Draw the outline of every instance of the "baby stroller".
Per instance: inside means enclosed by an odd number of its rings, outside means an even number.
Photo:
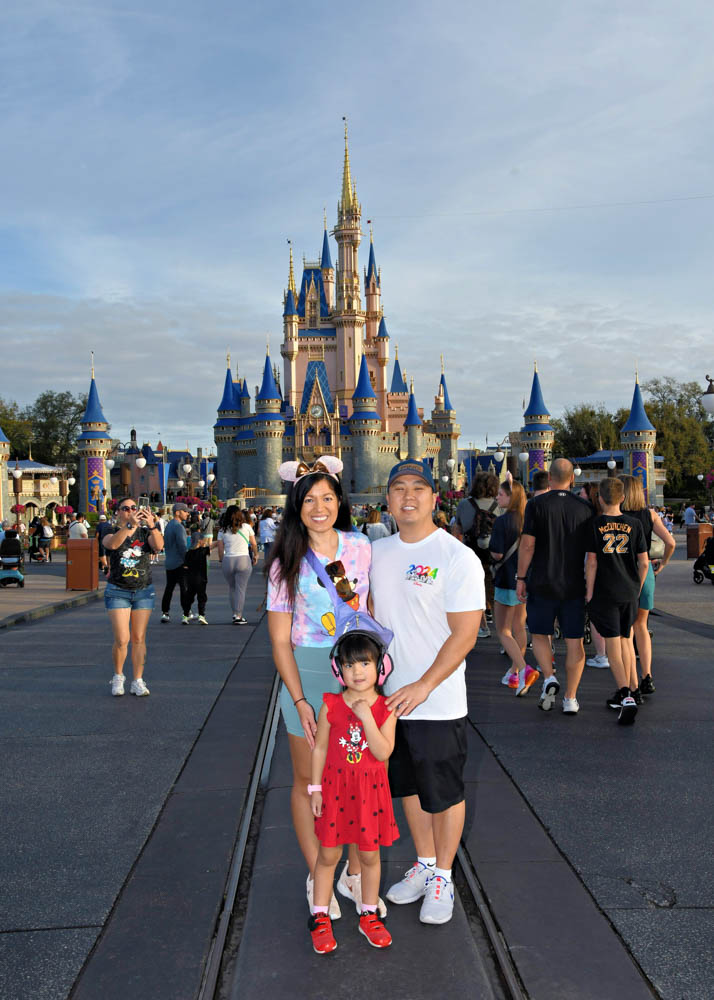
[[[24,554],[20,540],[16,537],[8,537],[16,534],[14,532],[8,531],[0,547],[0,586],[16,585],[24,589]]]
[[[708,538],[703,551],[695,561],[693,565],[693,580],[695,584],[700,584],[707,578],[714,586],[714,536]]]

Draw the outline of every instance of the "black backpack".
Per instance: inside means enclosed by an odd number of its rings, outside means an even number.
[[[483,556],[488,551],[493,525],[496,519],[497,501],[494,499],[490,507],[483,511],[472,497],[467,498],[474,509],[473,522],[464,533],[463,540],[467,546]]]

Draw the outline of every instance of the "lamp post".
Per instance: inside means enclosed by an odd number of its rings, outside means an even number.
[[[13,481],[13,488],[15,500],[15,505],[16,507],[20,505],[20,499],[22,491],[22,471],[19,467],[17,457],[15,467],[12,471]],[[16,512],[17,520],[19,524],[20,515],[19,512]]]
[[[611,458],[607,461],[608,477],[613,479],[615,476],[616,462],[614,459],[612,451],[611,452]]]
[[[209,473],[207,478],[209,485],[209,499],[212,500],[213,494],[213,484],[216,478],[213,473]]]
[[[529,481],[528,468],[529,452],[521,451],[518,456],[521,469],[521,478],[525,489],[527,490],[530,484]]]
[[[710,416],[714,416],[714,380],[709,375],[705,375],[709,386],[702,395],[701,400],[703,407]]]
[[[454,469],[456,465],[456,461],[452,458],[449,458],[446,463],[448,470],[448,477],[450,484],[450,491],[451,495],[449,498],[449,521],[453,515],[453,504],[454,482]]]

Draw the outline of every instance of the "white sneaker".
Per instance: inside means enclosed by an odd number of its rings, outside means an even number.
[[[348,874],[349,861],[346,861],[343,869],[337,883],[337,890],[340,894],[354,902],[358,914],[361,915],[362,911],[361,878],[361,874],[351,875]],[[383,920],[387,912],[386,906],[381,897],[378,897],[378,914]]]
[[[586,665],[597,668],[609,668],[609,658],[604,654],[596,654],[586,660]]]
[[[139,678],[132,681],[130,689],[131,694],[141,697],[148,696],[150,692],[143,679],[144,678]]]
[[[487,625],[481,625],[478,634],[478,638],[488,638],[491,636],[491,632]]]
[[[207,619],[203,615],[199,615],[197,620],[199,624],[204,625],[208,625]]]
[[[554,704],[560,687],[559,683],[555,677],[544,678],[542,692],[540,696],[538,707],[544,711],[550,711]]]
[[[125,686],[125,676],[122,674],[114,674],[114,675],[111,681],[111,692],[112,696],[123,696],[125,693],[124,684]]]
[[[424,894],[427,881],[434,874],[432,869],[417,861],[405,874],[404,878],[390,887],[386,894],[386,898],[396,904],[405,904],[413,902],[421,898]]]
[[[341,910],[338,902],[333,892],[330,902],[328,914],[331,920],[336,920],[341,918]],[[314,881],[312,876],[308,875],[306,881],[306,892],[309,909],[312,915],[314,885]]]
[[[188,615],[191,620],[195,620],[199,617],[196,613],[192,612]]]
[[[420,912],[420,921],[429,924],[442,924],[447,922],[452,918],[454,899],[454,893],[453,882],[448,881],[439,875],[432,875],[427,881],[423,901]]]
[[[579,709],[579,704],[576,698],[569,698],[563,697],[562,709],[563,713],[573,715],[578,713]]]
[[[166,623],[170,622],[170,617],[168,613],[162,613],[160,621],[162,622],[160,623]]]
[[[189,625],[191,621],[190,616],[184,615],[182,617],[182,624],[185,625]]]

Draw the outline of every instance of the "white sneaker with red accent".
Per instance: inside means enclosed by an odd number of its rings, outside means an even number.
[[[442,924],[447,922],[452,918],[454,901],[454,893],[453,882],[447,880],[439,875],[432,875],[427,881],[423,901],[420,912],[420,921],[429,924]]]
[[[386,894],[388,900],[396,904],[405,904],[414,902],[423,896],[428,879],[433,875],[433,870],[422,863],[418,861],[405,873],[404,878],[390,887]]]

